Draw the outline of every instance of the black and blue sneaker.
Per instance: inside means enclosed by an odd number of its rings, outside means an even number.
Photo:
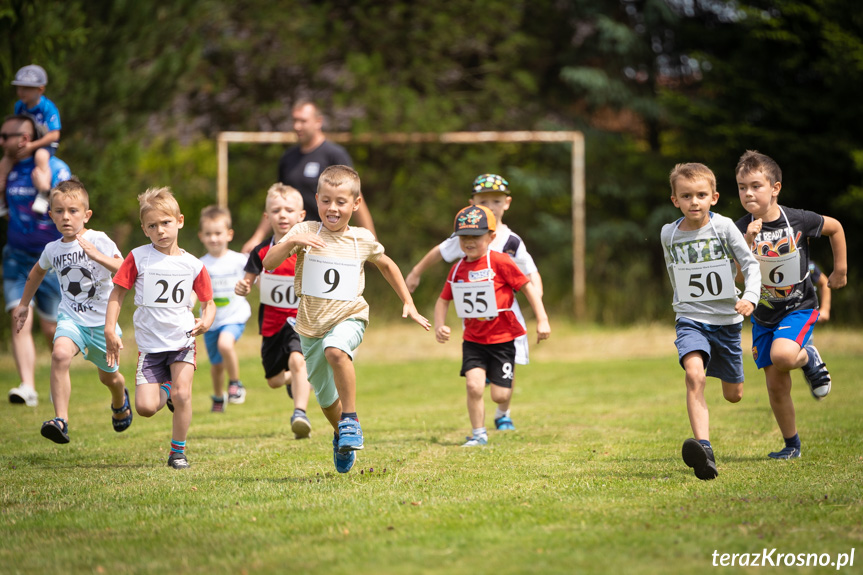
[[[495,425],[497,430],[514,430],[516,429],[512,420],[508,415],[504,415],[494,420]]]
[[[831,377],[817,349],[811,343],[804,346],[809,356],[806,364],[801,368],[805,378],[810,388],[811,393],[814,398],[819,401],[828,395],[831,389]]]
[[[342,473],[348,473],[352,468],[356,459],[356,451],[351,450],[346,453],[339,452],[339,434],[334,433],[333,445],[334,453],[334,462],[337,472]]]
[[[768,458],[786,460],[793,459],[801,457],[801,450],[802,446],[795,447],[793,446],[786,446],[778,452],[772,452],[768,454]]]
[[[712,448],[704,445],[694,438],[690,438],[684,441],[682,448],[682,457],[684,462],[688,466],[694,469],[695,476],[699,479],[704,480],[711,480],[718,476],[718,471],[715,462],[715,457]]]
[[[339,421],[338,428],[338,449],[342,454],[351,451],[364,449],[363,434],[360,424],[357,420],[350,418],[344,418]]]

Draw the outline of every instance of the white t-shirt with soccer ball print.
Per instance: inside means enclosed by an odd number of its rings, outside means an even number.
[[[38,263],[42,269],[48,271],[53,269],[60,283],[62,295],[59,310],[77,324],[86,327],[96,327],[104,325],[108,299],[114,287],[111,271],[89,258],[78,241],[65,242],[62,238],[46,244]],[[110,257],[120,257],[121,253],[116,245],[105,233],[88,229],[83,235],[84,239],[94,245],[98,251]]]

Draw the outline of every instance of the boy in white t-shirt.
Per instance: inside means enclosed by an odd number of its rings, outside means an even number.
[[[122,432],[131,425],[133,416],[123,375],[119,371],[119,366],[107,364],[104,329],[107,301],[113,287],[111,276],[118,270],[122,261],[121,254],[113,241],[104,233],[84,228],[92,215],[87,191],[77,178],[59,183],[50,193],[50,216],[63,237],[46,245],[38,262],[31,270],[20,302],[13,312],[16,328],[19,332],[29,317],[31,300],[48,272],[53,269],[59,279],[62,296],[54,339],[50,382],[55,418],[42,424],[41,435],[57,443],[64,444],[70,441],[68,433],[68,409],[71,390],[70,367],[72,359],[80,352],[98,368],[99,379],[112,392],[112,424],[115,431]],[[117,335],[122,334],[117,326]]]
[[[245,402],[246,390],[239,378],[239,364],[234,344],[240,338],[251,315],[251,309],[247,300],[234,292],[235,284],[244,277],[244,269],[247,257],[228,248],[228,244],[233,238],[231,215],[227,209],[217,206],[208,206],[201,212],[198,236],[209,252],[200,258],[210,275],[216,309],[215,319],[209,331],[203,335],[211,365],[211,374],[213,383],[212,412],[224,413],[226,396],[224,382],[225,371],[228,376],[228,387],[227,400],[234,405]]]
[[[521,238],[502,222],[503,215],[510,207],[512,200],[510,186],[507,180],[496,174],[483,174],[474,179],[470,204],[488,208],[495,216],[497,227],[496,234],[488,250],[508,254],[530,282],[541,298],[543,294],[542,280],[534,261],[528,252]],[[405,282],[412,294],[420,282],[422,273],[436,263],[442,260],[452,263],[464,257],[458,236],[453,234],[448,239],[431,249],[414,267],[406,277]],[[494,418],[496,430],[516,430],[510,413],[511,398],[498,405]],[[515,339],[515,364],[527,365],[529,361],[529,351],[527,334]],[[522,327],[527,327],[517,299],[512,304],[512,310]]]
[[[178,247],[177,240],[179,230],[184,226],[184,217],[169,187],[150,189],[138,196],[143,231],[152,243],[133,249],[123,262],[114,279],[114,287],[108,303],[105,324],[108,366],[116,365],[123,345],[121,339],[114,331],[123,301],[128,290],[134,287],[136,310],[133,317],[138,355],[135,398],[136,410],[141,416],[151,417],[166,405],[173,412],[171,449],[167,465],[175,469],[185,469],[190,466],[185,454],[186,438],[192,415],[191,393],[195,367],[195,336],[205,333],[213,323],[215,312],[212,288],[208,272],[199,259]],[[195,318],[192,312],[192,291],[201,302],[201,318]]]

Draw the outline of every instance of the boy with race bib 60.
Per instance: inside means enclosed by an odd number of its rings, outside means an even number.
[[[767,454],[772,459],[789,459],[801,457],[801,444],[796,425],[796,416],[791,394],[791,370],[801,368],[815,400],[823,399],[831,390],[831,377],[818,351],[811,342],[812,333],[819,316],[817,295],[809,274],[809,237],[829,236],[834,259],[833,270],[828,279],[830,289],[839,289],[847,284],[846,242],[843,227],[836,219],[808,211],[782,207],[777,203],[782,184],[781,170],[773,159],[756,151],[747,151],[741,157],[735,170],[740,201],[749,214],[735,222],[761,266],[762,288],[760,297],[752,322],[753,354],[757,367],[764,370],[771,407],[785,442],[784,449]]]
[[[299,300],[294,289],[294,280],[296,256],[288,257],[271,272],[264,270],[262,261],[271,248],[283,238],[293,226],[304,220],[303,199],[299,191],[292,187],[278,183],[271,186],[267,193],[264,216],[269,222],[274,234],[252,249],[244,268],[245,276],[235,285],[235,293],[244,296],[248,295],[254,282],[258,279],[260,288],[259,329],[262,336],[261,355],[265,377],[270,388],[277,389],[283,386],[287,388],[287,395],[294,401],[294,409],[290,422],[296,440],[310,437],[311,424],[307,416],[308,401],[311,391],[299,336],[294,329]]]
[[[516,291],[522,290],[531,306],[537,319],[537,342],[550,337],[550,327],[539,291],[522,272],[509,255],[488,249],[495,237],[496,219],[492,211],[483,205],[474,205],[459,210],[454,223],[454,235],[458,237],[461,249],[465,256],[452,267],[442,292],[436,303],[434,314],[435,335],[438,342],[443,343],[449,340],[451,330],[445,323],[450,300],[454,302],[457,314],[464,323],[463,361],[460,375],[466,378],[468,411],[473,433],[462,446],[467,447],[486,445],[488,441],[483,396],[485,386],[491,383],[491,399],[499,405],[508,404],[511,398],[516,356],[515,340],[527,332],[512,310]]]
[[[327,168],[319,178],[316,199],[321,222],[304,222],[296,225],[265,256],[263,264],[266,269],[273,270],[290,255],[297,254],[295,289],[300,299],[295,330],[300,334],[310,381],[323,412],[335,430],[333,442],[334,462],[338,472],[347,473],[355,462],[356,451],[364,448],[364,439],[356,409],[356,378],[353,362],[353,352],[361,343],[369,318],[369,307],[362,295],[365,286],[364,265],[366,261],[375,264],[403,302],[403,317],[409,317],[427,330],[430,326],[429,321],[418,313],[398,267],[384,252],[384,248],[368,229],[349,226],[350,218],[362,203],[360,179],[356,171],[347,166],[338,165]]]
[[[685,439],[682,449],[682,458],[700,480],[710,480],[718,475],[713,449],[709,437],[709,414],[704,395],[707,376],[719,378],[722,384],[723,395],[728,402],[737,403],[742,399],[744,378],[741,339],[743,317],[751,315],[757,303],[760,286],[760,274],[758,264],[732,220],[710,211],[718,200],[715,175],[706,165],[695,163],[677,164],[670,174],[671,202],[683,212],[683,217],[663,227],[660,234],[667,271],[674,291],[673,308],[676,313],[676,342],[680,365],[685,371],[686,397],[687,410],[694,438]],[[744,292],[739,299],[734,282],[736,265],[741,268],[745,281]]]
[[[178,247],[177,238],[185,219],[169,187],[148,190],[138,196],[142,229],[152,243],[133,249],[123,262],[114,278],[114,288],[108,302],[105,325],[108,366],[116,365],[123,344],[115,328],[126,292],[134,287],[136,309],[133,318],[138,355],[136,378],[135,407],[138,414],[149,418],[166,406],[173,412],[172,437],[168,466],[178,470],[190,467],[185,453],[186,439],[192,415],[191,395],[194,372],[196,368],[195,336],[205,333],[213,323],[215,312],[210,278],[202,261]],[[191,295],[193,291],[201,303],[201,318],[195,318],[192,312],[193,301]]]

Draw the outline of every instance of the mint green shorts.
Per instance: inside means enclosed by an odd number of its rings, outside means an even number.
[[[85,359],[97,366],[100,370],[109,373],[117,372],[119,365],[108,367],[106,356],[106,342],[104,334],[104,326],[86,327],[77,324],[60,311],[54,338],[54,342],[60,337],[66,337],[72,340],[82,353]],[[116,324],[115,333],[122,338],[122,330]]]
[[[321,338],[311,338],[300,335],[302,350],[305,360],[309,380],[315,392],[316,399],[322,408],[327,408],[333,405],[339,398],[335,384],[333,371],[325,356],[325,349],[331,347],[344,351],[353,360],[353,351],[359,346],[363,339],[366,323],[360,320],[348,319],[336,325]]]

